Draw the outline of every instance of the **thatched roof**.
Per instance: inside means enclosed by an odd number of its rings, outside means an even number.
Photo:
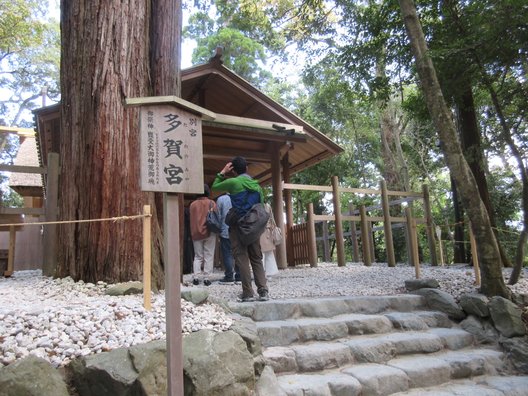
[[[320,131],[272,99],[222,64],[221,56],[215,56],[208,63],[181,70],[181,98],[215,114],[215,119],[204,119],[202,124],[204,181],[210,185],[215,176],[232,157],[239,155],[246,157],[249,164],[249,173],[265,185],[272,182],[272,160],[278,153],[281,160],[287,154],[289,175],[294,174],[341,153],[343,149]],[[47,165],[47,152],[59,152],[60,120],[60,104],[33,111],[36,116],[42,165]]]
[[[39,174],[35,174],[12,172],[9,179],[9,186],[23,196],[42,196],[42,176]],[[14,161],[14,165],[21,166],[32,166],[36,167],[40,166],[39,163],[37,151],[37,146],[35,136],[20,136],[20,146]]]

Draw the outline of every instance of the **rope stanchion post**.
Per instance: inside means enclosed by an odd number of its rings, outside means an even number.
[[[151,209],[150,205],[144,205],[143,210],[143,215],[145,216],[143,219],[143,286],[144,304],[144,308],[149,311],[151,310],[151,215]]]

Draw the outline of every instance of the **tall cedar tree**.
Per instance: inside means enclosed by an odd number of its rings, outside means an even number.
[[[153,207],[152,230],[152,265],[153,281],[159,288],[163,284],[162,241],[160,196],[140,191],[139,178],[139,118],[138,109],[124,107],[124,98],[158,95],[180,95],[179,71],[180,21],[178,17],[181,5],[178,0],[102,0],[61,0],[61,92],[62,96],[60,150],[59,215],[61,220],[81,220],[140,214],[145,203]],[[141,279],[142,273],[142,223],[139,219],[128,221],[80,223],[62,225],[59,230],[58,262],[56,275],[60,277],[70,275],[74,280],[115,282]]]
[[[499,249],[494,235],[486,208],[479,194],[477,184],[469,166],[463,155],[455,127],[441,91],[433,63],[430,57],[420,22],[417,15],[415,6],[412,0],[399,0],[403,18],[411,46],[422,88],[428,108],[442,143],[442,148],[452,176],[458,186],[461,198],[471,220],[471,225],[478,247],[478,253],[482,274],[481,292],[491,297],[496,295],[509,298],[510,293],[506,286],[502,275]]]

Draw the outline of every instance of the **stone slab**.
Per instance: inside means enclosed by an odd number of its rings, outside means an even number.
[[[342,372],[350,375],[357,379],[361,384],[362,388],[362,395],[367,396],[378,396],[387,395],[396,392],[400,392],[409,389],[410,381],[405,372],[397,368],[373,363],[356,365],[342,370]]]

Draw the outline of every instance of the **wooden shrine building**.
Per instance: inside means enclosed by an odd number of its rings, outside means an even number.
[[[245,157],[249,165],[248,173],[260,181],[263,186],[271,185],[273,193],[273,208],[277,225],[287,232],[293,221],[291,193],[282,189],[282,182],[288,182],[292,175],[342,152],[342,148],[318,130],[267,96],[255,87],[222,64],[221,53],[217,53],[208,63],[181,70],[181,98],[216,114],[213,120],[202,120],[204,182],[211,185],[215,176],[229,160],[238,155]],[[59,152],[60,104],[35,111],[40,149],[40,159],[45,167],[48,152]],[[286,246],[284,241],[277,249],[276,254],[279,268],[287,267]],[[286,213],[286,225],[284,221],[284,209]]]

